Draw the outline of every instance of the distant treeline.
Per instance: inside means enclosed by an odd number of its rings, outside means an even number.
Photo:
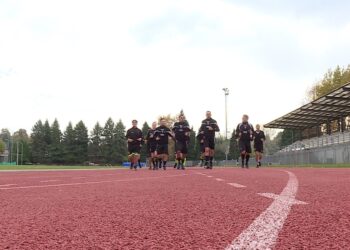
[[[98,121],[90,133],[82,120],[74,125],[70,122],[62,133],[58,120],[56,119],[50,124],[48,120],[44,121],[39,120],[34,125],[30,134],[24,129],[20,129],[11,135],[8,129],[2,129],[0,135],[0,155],[7,148],[10,152],[9,160],[16,161],[17,149],[19,154],[19,164],[26,164],[30,163],[37,164],[60,164],[65,165],[72,164],[76,165],[81,164],[88,164],[89,162],[103,165],[110,164],[117,165],[127,160],[127,146],[125,136],[126,128],[122,121],[114,122],[110,117],[102,127]],[[217,137],[217,143],[216,160],[225,160],[228,147],[230,145],[228,159],[236,159],[238,155],[237,145],[234,139],[230,142],[221,137]],[[197,160],[200,156],[200,148],[196,138],[196,132],[192,130],[190,134],[190,139],[188,160]],[[171,160],[174,156],[174,143],[172,140],[169,146]],[[144,145],[141,152],[141,157],[144,161],[147,156],[146,145]],[[145,122],[141,128],[145,136],[150,126]],[[173,120],[168,122],[171,127]]]

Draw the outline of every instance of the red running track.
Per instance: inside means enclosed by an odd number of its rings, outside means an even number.
[[[271,247],[278,249],[350,249],[350,169],[256,169],[218,168],[213,170],[196,169],[183,171],[172,170],[162,171],[141,170],[136,172],[124,170],[5,172],[0,172],[0,249],[225,249],[247,229],[270,207],[274,200],[260,195],[257,193],[270,193],[278,195],[284,191],[290,178],[286,170],[295,175],[299,183],[295,199],[306,203],[307,205],[293,204],[283,225]],[[273,229],[275,225],[263,225],[267,228]]]

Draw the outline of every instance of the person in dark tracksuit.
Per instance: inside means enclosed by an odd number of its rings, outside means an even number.
[[[174,123],[172,130],[175,136],[175,146],[176,160],[178,161],[177,168],[178,169],[185,169],[184,164],[185,159],[188,152],[189,134],[191,129],[190,128],[188,123],[185,119],[184,115],[180,115],[179,117],[179,121]]]
[[[165,119],[161,119],[160,122],[160,126],[156,128],[155,134],[154,135],[156,139],[157,144],[156,151],[156,155],[157,159],[156,164],[157,168],[162,168],[162,166],[165,171],[166,169],[166,164],[168,160],[169,156],[168,150],[169,138],[170,137],[174,138],[173,137],[173,136],[170,129],[166,126],[166,122],[167,123]]]
[[[241,167],[244,168],[244,167],[249,168],[249,164],[250,154],[252,153],[251,142],[253,139],[254,129],[252,125],[248,122],[249,118],[248,115],[243,115],[241,124],[239,123],[236,129],[236,137],[238,141],[240,151],[241,155],[242,163]]]
[[[204,135],[205,156],[205,168],[210,169],[214,168],[213,167],[213,159],[215,151],[215,133],[220,131],[219,127],[216,121],[212,117],[211,111],[207,111],[206,114],[206,119],[202,121],[202,124],[200,128],[201,133]]]
[[[140,153],[143,140],[143,136],[142,132],[137,126],[138,123],[137,120],[133,120],[132,122],[132,126],[128,131],[127,129],[126,138],[128,143],[128,147],[129,155],[128,157],[130,162],[130,169],[137,169],[137,164],[139,161],[140,157]]]
[[[156,130],[157,124],[158,123],[154,122],[152,124],[152,129],[151,127],[148,131],[145,139],[146,141],[149,164],[149,169],[152,170],[152,169],[155,170],[156,169],[155,166],[156,156],[155,151],[156,153],[156,148],[157,144],[156,139],[154,135]]]
[[[200,148],[200,158],[201,162],[200,163],[200,167],[203,167],[204,165],[205,154],[205,150],[204,139],[205,139],[204,134],[199,131],[196,137],[198,141]]]
[[[264,131],[260,130],[260,126],[258,123],[256,126],[256,129],[253,135],[254,141],[254,147],[256,159],[257,164],[257,168],[261,167],[261,162],[263,154],[264,147],[264,143],[266,139],[266,137]]]

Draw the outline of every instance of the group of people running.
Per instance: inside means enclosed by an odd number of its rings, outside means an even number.
[[[163,118],[160,119],[160,125],[158,126],[157,122],[153,122],[145,137],[142,132],[137,126],[138,124],[137,120],[132,120],[132,127],[127,130],[126,137],[128,144],[128,148],[129,154],[128,158],[130,162],[130,169],[137,169],[140,164],[140,154],[142,145],[146,144],[148,156],[149,169],[157,170],[162,169],[166,170],[169,157],[169,153],[168,146],[170,137],[175,141],[175,155],[176,163],[174,167],[178,169],[184,170],[186,158],[188,151],[188,146],[190,139],[190,133],[191,129],[183,114],[180,115],[171,130],[167,125],[167,120]],[[251,141],[254,141],[254,146],[257,164],[257,168],[261,166],[261,162],[263,150],[263,144],[265,140],[265,136],[264,132],[260,130],[260,126],[256,125],[256,129],[248,122],[249,118],[248,115],[243,115],[242,122],[238,124],[235,135],[239,145],[242,163],[241,168],[248,168],[250,156],[252,152]],[[201,149],[201,165],[208,169],[212,169],[215,150],[215,133],[220,131],[218,124],[212,117],[211,111],[206,111],[206,119],[203,120],[197,136]]]

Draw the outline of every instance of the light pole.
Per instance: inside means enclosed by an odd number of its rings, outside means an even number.
[[[230,89],[226,88],[221,89],[224,91],[225,99],[225,136],[226,140],[228,139],[227,132],[228,132],[228,128],[227,113],[227,98],[229,94],[229,90]]]
[[[228,135],[227,137],[228,131],[228,127],[227,110],[227,99],[229,94],[229,90],[230,89],[226,88],[221,89],[224,91],[225,99],[225,135],[226,143],[228,143]],[[225,160],[226,158],[225,165],[227,164],[227,163],[229,151],[229,144],[227,144],[227,146],[225,154]]]

